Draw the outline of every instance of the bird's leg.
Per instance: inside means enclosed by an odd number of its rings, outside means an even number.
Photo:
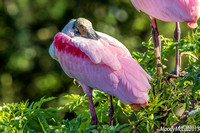
[[[109,116],[109,126],[112,126],[113,124],[113,119],[114,111],[112,99],[112,96],[110,94],[110,106],[108,114]]]
[[[178,63],[180,63],[179,58],[179,53],[178,46],[176,46],[175,55],[176,60],[175,67],[175,75],[179,75],[180,67],[181,64]],[[178,42],[180,39],[181,31],[180,27],[179,22],[176,22],[176,28],[174,32],[174,36],[175,42]]]
[[[151,18],[152,24],[152,35],[154,47],[154,51],[156,63],[157,73],[157,75],[161,75],[163,72],[162,72],[161,57],[161,41],[157,26],[156,20],[155,18]]]
[[[89,106],[91,114],[91,118],[92,116],[91,121],[91,125],[97,125],[97,117],[94,107],[92,97],[92,95],[86,94],[88,99]]]
[[[90,110],[91,114],[91,118],[92,116],[91,121],[91,125],[97,125],[97,116],[95,111],[93,102],[92,97],[92,90],[94,90],[83,83],[79,81],[77,81],[82,87],[84,91],[87,96]]]

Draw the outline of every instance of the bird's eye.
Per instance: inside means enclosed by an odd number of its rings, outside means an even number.
[[[72,28],[74,29],[74,35],[77,36],[81,36],[81,34],[78,29],[77,27]]]
[[[83,38],[84,35],[85,36],[87,30],[85,26],[81,24],[80,24],[78,25],[77,26],[78,30]]]
[[[85,29],[84,28],[84,26],[82,25],[80,25],[78,26],[79,30]]]

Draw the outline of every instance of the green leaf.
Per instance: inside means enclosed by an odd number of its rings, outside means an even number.
[[[96,128],[98,126],[94,125],[91,125],[87,127],[85,131],[86,132],[90,131],[91,130]]]
[[[70,128],[70,124],[68,119],[64,121],[65,126],[66,128]]]
[[[119,130],[123,128],[124,130],[125,128],[123,127],[126,127],[130,125],[126,123],[121,125],[117,128],[117,131],[121,131]]]

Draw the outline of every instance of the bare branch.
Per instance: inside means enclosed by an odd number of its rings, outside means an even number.
[[[130,133],[134,132],[132,131],[135,130],[140,123],[145,119],[143,118],[141,118],[139,122],[134,126],[133,127],[129,133]]]
[[[188,55],[197,60],[199,60],[196,56],[188,52],[182,52],[181,54],[180,52],[179,59],[180,70],[181,68],[181,57],[184,55]]]

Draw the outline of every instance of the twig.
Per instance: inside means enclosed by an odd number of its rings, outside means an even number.
[[[196,56],[188,52],[182,52],[182,53],[180,53],[180,55],[179,55],[179,64],[180,64],[180,66],[181,66],[181,58],[183,55],[188,55],[190,56],[196,60],[199,60]],[[181,67],[180,68],[181,68]]]
[[[188,115],[190,111],[191,112],[194,107],[195,107],[197,103],[198,102],[194,100],[190,100],[189,103],[189,108],[186,110],[184,112],[179,118],[179,120],[171,125],[171,127],[178,127],[184,122],[188,119]]]
[[[145,119],[143,118],[141,118],[139,122],[134,126],[133,127],[129,133],[130,133],[134,132],[132,131],[135,130],[140,123]]]
[[[168,81],[170,78],[178,78],[179,76],[180,75],[170,74],[165,77]]]
[[[130,126],[131,125],[127,125],[125,126],[120,128],[119,131],[120,131],[125,128]]]

